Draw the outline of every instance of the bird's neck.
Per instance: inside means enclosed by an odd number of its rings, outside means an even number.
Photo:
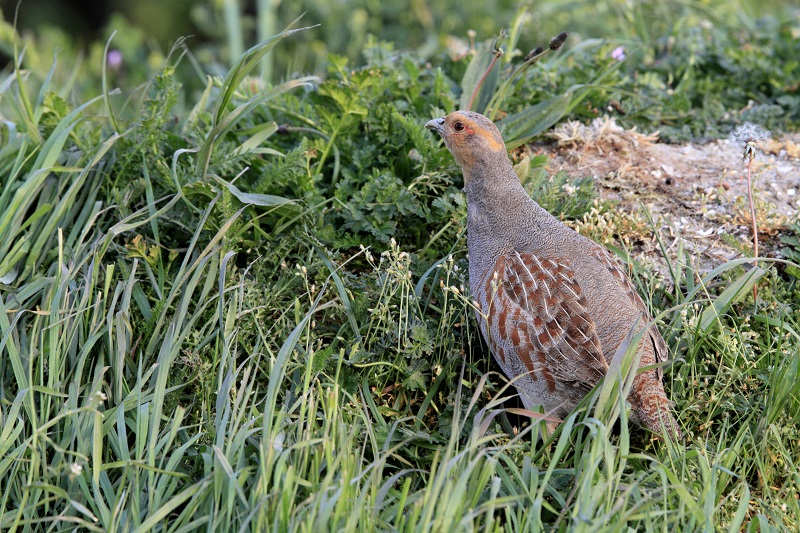
[[[474,174],[469,177],[465,171],[468,221],[468,238],[470,249],[471,273],[473,269],[473,261],[476,272],[489,267],[498,256],[512,249],[531,251],[549,245],[551,233],[559,231],[560,224],[530,197],[520,182],[507,158],[505,162],[499,161],[497,166],[474,170]]]
[[[495,211],[501,216],[511,209],[523,206],[530,203],[531,199],[520,182],[507,156],[502,153],[502,157],[498,157],[479,166],[464,169],[465,191],[469,202],[475,209],[470,209],[470,212],[477,211],[487,214]]]

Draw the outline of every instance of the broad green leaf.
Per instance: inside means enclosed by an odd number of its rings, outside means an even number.
[[[243,203],[265,207],[288,207],[294,210],[299,210],[299,206],[297,205],[295,200],[273,195],[253,193],[245,193],[233,184],[214,176],[214,179],[220,184],[225,187],[239,200]]]
[[[236,156],[240,156],[249,153],[255,152],[261,144],[278,130],[278,125],[273,121],[261,125],[255,129],[250,138],[234,150],[233,155]],[[284,155],[276,151],[272,151],[277,155]]]
[[[461,81],[462,92],[460,102],[460,108],[464,110],[469,109],[469,102],[476,88],[494,59],[494,40],[487,40],[477,45],[476,50]],[[501,63],[497,62],[484,80],[472,106],[472,111],[482,112],[485,108],[494,93],[498,82]]]
[[[507,116],[497,124],[505,140],[507,149],[512,149],[522,145],[558,122],[567,112],[573,99],[572,92],[568,92],[538,103],[517,113]]]

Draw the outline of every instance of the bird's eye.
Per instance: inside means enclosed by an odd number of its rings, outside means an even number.
[[[453,127],[455,131],[459,131],[459,132],[464,130],[464,125],[462,122],[458,121],[454,123]]]

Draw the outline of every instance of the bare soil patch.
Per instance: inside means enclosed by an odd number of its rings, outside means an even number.
[[[658,134],[645,134],[621,128],[613,118],[597,118],[590,126],[574,122],[563,123],[552,134],[553,142],[530,146],[529,150],[547,153],[550,157],[549,172],[563,170],[573,177],[593,176],[599,187],[601,198],[617,200],[619,210],[635,213],[645,206],[660,226],[662,236],[674,253],[678,239],[683,239],[686,251],[691,254],[700,272],[705,272],[728,260],[752,254],[750,219],[747,197],[746,164],[742,159],[743,148],[728,140],[677,145],[658,142]],[[779,257],[780,244],[778,236],[787,223],[797,219],[800,206],[800,134],[796,133],[761,143],[761,152],[752,164],[759,228],[760,256]],[[654,236],[638,239],[632,251],[637,258],[645,258],[659,270],[666,274],[666,264]]]

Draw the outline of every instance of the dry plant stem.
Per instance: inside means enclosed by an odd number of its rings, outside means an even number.
[[[756,213],[752,189],[751,173],[752,159],[751,157],[748,162],[747,174],[748,197],[751,216],[754,250],[754,258],[753,265],[757,266],[757,261],[754,259],[758,257],[758,237]],[[757,297],[757,288],[754,284],[753,291],[754,303]]]
[[[494,57],[490,64],[482,76],[472,94],[469,102],[467,108],[468,109],[472,110],[473,103],[485,80],[489,73],[492,69],[496,62],[503,54],[496,51],[494,53]]]

